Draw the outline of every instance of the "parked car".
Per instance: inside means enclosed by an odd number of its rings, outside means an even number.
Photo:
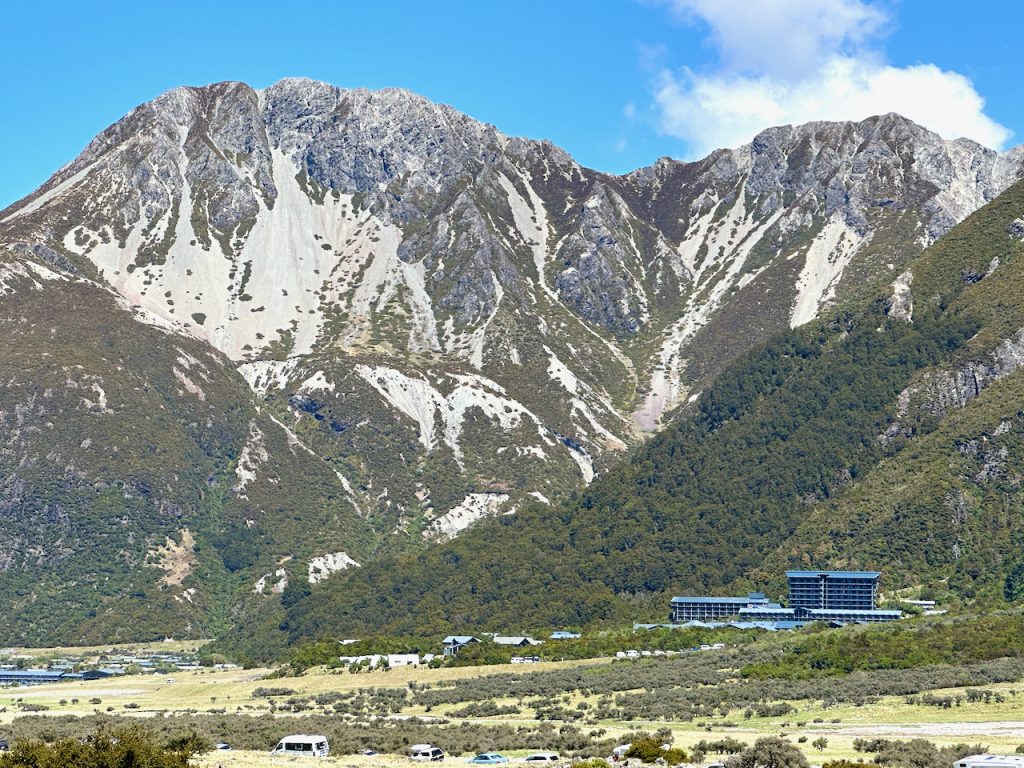
[[[279,754],[324,757],[329,756],[329,746],[327,738],[321,735],[296,734],[282,738],[270,754]]]
[[[229,751],[233,748],[229,744],[221,742],[214,745],[215,750],[224,751]]]
[[[509,762],[508,758],[500,754],[492,752],[478,754],[474,757],[469,759],[468,763],[476,765],[491,765],[505,763]]]
[[[360,754],[364,756],[375,756],[379,754],[376,750],[370,749],[365,749],[360,751]]]
[[[546,764],[557,763],[560,759],[559,755],[554,752],[539,752],[530,755],[524,758],[523,762],[531,764]]]
[[[445,756],[443,750],[429,744],[418,744],[410,747],[410,759],[414,761],[433,762],[443,761]]]

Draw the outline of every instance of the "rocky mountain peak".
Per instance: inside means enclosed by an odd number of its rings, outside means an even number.
[[[415,539],[448,536],[480,517],[551,499],[589,480],[620,452],[672,418],[730,360],[780,330],[807,322],[870,284],[895,278],[910,257],[1020,176],[1021,150],[998,154],[967,141],[948,141],[892,113],[855,123],[820,122],[766,129],[749,144],[687,163],[666,159],[621,177],[591,171],[550,142],[507,137],[492,126],[406,91],[349,89],[292,77],[258,91],[238,82],[175,89],[138,108],[102,133],[37,192],[0,213],[0,254],[8,274],[33,275],[33,265],[100,284],[142,320],[221,352],[252,387],[251,395],[296,439],[338,471],[339,498],[351,499],[380,530]]]

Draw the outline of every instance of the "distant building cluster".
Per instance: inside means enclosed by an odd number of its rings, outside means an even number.
[[[786,572],[789,590],[788,606],[770,602],[764,593],[757,592],[741,597],[681,596],[672,598],[670,618],[671,625],[708,626],[732,625],[744,628],[790,629],[814,622],[823,622],[839,625],[854,623],[872,623],[899,620],[902,611],[877,609],[879,571],[795,571]]]
[[[124,675],[133,670],[141,674],[156,674],[160,670],[173,669],[179,671],[196,670],[200,667],[194,654],[149,653],[140,655],[120,655],[109,652],[97,658],[73,657],[53,660],[46,668],[30,667],[19,668],[19,663],[0,663],[0,686],[25,685],[94,680]],[[23,664],[33,661],[32,657],[20,655],[12,648],[0,653],[10,660]],[[234,664],[221,664],[217,668],[231,668]]]
[[[422,664],[427,664],[435,658],[434,654],[425,654],[421,656],[417,653],[401,653],[399,654],[370,654],[350,656],[340,656],[339,661],[346,665],[357,665],[365,663],[367,667],[374,668],[383,667],[394,668],[406,666],[418,666]]]
[[[494,644],[508,647],[523,648],[542,645],[545,641],[522,635],[516,636],[495,634],[488,636]],[[448,657],[457,655],[459,651],[471,644],[481,642],[477,637],[466,635],[459,636],[453,635],[442,639],[443,656]],[[572,640],[581,638],[581,633],[564,630],[557,630],[550,635],[549,640]],[[533,663],[539,661],[539,656],[514,656],[511,663]]]

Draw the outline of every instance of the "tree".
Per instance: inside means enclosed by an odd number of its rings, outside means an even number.
[[[827,738],[823,737],[819,737],[812,742],[812,746],[820,752],[824,751],[824,749],[828,746],[828,742]]]
[[[757,740],[754,745],[726,761],[726,768],[809,768],[809,763],[801,751],[793,744],[779,737],[766,737]]]
[[[1007,601],[1014,602],[1021,600],[1024,596],[1024,561],[1011,568],[1005,577],[1004,588],[1004,595]]]
[[[677,748],[662,749],[663,741],[659,738],[647,736],[636,738],[632,741],[629,750],[624,754],[628,758],[637,758],[646,763],[654,763],[659,757],[672,765],[676,765],[686,762],[690,758],[684,750]]]

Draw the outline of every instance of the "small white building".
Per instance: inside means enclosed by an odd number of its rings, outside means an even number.
[[[388,654],[387,659],[388,667],[417,666],[420,664],[420,658],[418,654]]]
[[[380,666],[383,656],[379,654],[369,654],[371,655],[348,656],[342,656],[338,658],[342,664],[353,665],[360,664],[363,662],[368,662],[368,667],[376,667]]]

